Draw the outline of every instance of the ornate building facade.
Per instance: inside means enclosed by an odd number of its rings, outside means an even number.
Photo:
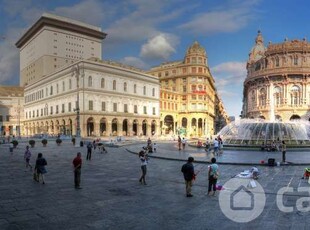
[[[24,135],[23,130],[24,110],[23,112],[24,98],[24,88],[16,86],[0,86],[0,136],[19,136]]]
[[[285,39],[284,43],[274,44],[270,43],[265,48],[262,34],[259,30],[254,45],[249,55],[249,59],[247,63],[247,76],[244,82],[243,101],[243,107],[242,116],[245,118],[260,118],[270,120],[279,120],[286,121],[294,119],[310,120],[310,43],[305,40],[291,40]]]
[[[101,61],[101,43],[106,35],[99,28],[55,15],[44,14],[20,39],[16,44],[20,50],[21,62],[20,66],[21,76],[21,84],[25,86],[24,97],[25,101],[24,108],[24,126],[26,135],[43,134],[60,134],[77,135],[77,127],[80,127],[82,137],[89,136],[129,136],[140,135],[149,136],[158,134],[159,120],[159,83],[158,78],[147,74],[137,69],[113,62]]]
[[[219,130],[221,127],[217,126],[215,122],[223,122],[222,117],[225,117],[222,128],[228,120],[228,118],[216,91],[215,82],[210,72],[206,51],[198,42],[194,42],[187,50],[183,61],[179,61],[164,63],[159,66],[152,68],[148,73],[159,78],[160,82],[160,129],[162,135],[171,134],[178,134],[190,137],[210,136],[216,133],[216,126]]]

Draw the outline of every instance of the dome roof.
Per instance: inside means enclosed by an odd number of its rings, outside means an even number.
[[[196,41],[187,49],[186,56],[189,55],[197,54],[200,55],[206,56],[206,52],[204,48]]]
[[[254,62],[260,59],[264,56],[266,49],[263,42],[264,42],[261,32],[262,31],[258,31],[258,32],[257,36],[255,40],[255,44],[251,51],[249,55],[249,62]]]

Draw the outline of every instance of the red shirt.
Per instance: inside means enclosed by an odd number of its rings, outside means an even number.
[[[73,163],[74,167],[77,168],[81,168],[82,162],[82,161],[81,157],[78,156],[74,158]]]

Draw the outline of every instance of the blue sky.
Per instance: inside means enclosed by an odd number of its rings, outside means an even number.
[[[278,0],[188,0],[87,0],[0,0],[0,85],[19,85],[19,53],[14,44],[27,28],[37,20],[43,12],[48,12],[71,18],[101,27],[108,35],[103,44],[103,59],[115,60],[147,70],[151,67],[166,61],[182,60],[188,46],[196,40],[206,49],[208,56],[208,63],[227,112],[231,116],[239,116],[242,106],[242,100],[243,82],[246,76],[246,63],[250,50],[254,44],[258,28],[262,31],[266,46],[270,40],[274,43],[281,43],[285,38],[294,39],[310,38],[310,26],[309,1],[305,0],[286,1]]]

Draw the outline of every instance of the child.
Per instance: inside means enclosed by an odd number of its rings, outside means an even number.
[[[153,143],[153,149],[155,153],[156,151],[156,143]]]

